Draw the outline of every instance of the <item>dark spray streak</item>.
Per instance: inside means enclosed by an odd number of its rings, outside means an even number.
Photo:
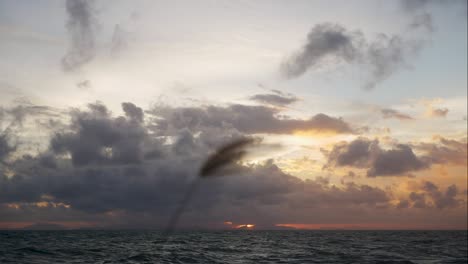
[[[197,189],[202,178],[208,178],[214,176],[225,176],[227,171],[223,171],[223,175],[217,173],[228,166],[231,165],[240,160],[247,154],[246,148],[260,141],[258,139],[246,138],[241,138],[221,147],[212,155],[207,159],[201,167],[197,177],[192,180],[187,189],[187,190],[178,206],[170,218],[167,226],[162,234],[163,240],[163,244],[168,241],[169,238],[175,229],[178,222],[181,216]]]
[[[200,181],[201,177],[195,177],[189,185],[181,201],[169,220],[168,224],[162,234],[164,243],[168,240],[170,236],[173,232],[183,212],[187,206],[193,195],[196,191],[198,188]]]
[[[199,172],[200,177],[206,177],[215,176],[218,171],[226,166],[235,162],[243,158],[246,153],[245,148],[259,141],[251,138],[243,138],[232,142],[224,146],[219,149],[211,156],[207,159],[201,168]]]
[[[68,16],[68,20],[66,26],[70,36],[70,45],[67,52],[61,60],[62,69],[67,72],[73,71],[79,68],[83,65],[91,61],[95,56],[95,30],[97,26],[96,16],[95,15],[94,0],[66,0],[66,9]]]

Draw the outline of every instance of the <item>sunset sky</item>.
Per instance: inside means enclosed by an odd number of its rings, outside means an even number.
[[[361,229],[467,229],[467,0],[336,1],[263,1],[259,0],[217,1],[112,1],[108,0],[26,1],[0,0],[0,192],[0,229],[49,226],[60,228],[159,228],[164,226],[206,157],[223,144],[242,137],[262,138],[262,144],[249,150],[249,154],[229,176],[205,179],[181,219],[180,227],[224,229],[238,228]]]

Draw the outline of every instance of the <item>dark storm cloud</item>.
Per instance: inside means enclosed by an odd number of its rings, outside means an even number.
[[[44,200],[55,203],[72,206],[69,211],[81,212],[98,216],[111,212],[124,212],[137,215],[142,213],[152,216],[152,226],[161,226],[177,204],[185,190],[199,162],[177,156],[172,156],[145,165],[96,167],[82,169],[65,166],[54,169],[49,169],[39,166],[36,160],[26,160],[18,161],[14,176],[9,178],[4,176],[0,178],[0,185],[3,189],[0,193],[0,203],[16,203],[21,206]],[[289,212],[289,216],[298,210],[310,208],[349,207],[360,208],[375,208],[380,205],[387,205],[389,199],[385,191],[378,188],[365,185],[348,184],[343,188],[331,187],[320,181],[309,180],[305,181],[283,172],[270,162],[261,165],[241,167],[237,175],[206,180],[192,200],[191,206],[183,217],[185,225],[192,223],[223,222],[228,218],[236,222],[251,221],[258,223],[272,223],[285,217],[282,213]],[[33,176],[29,171],[32,167],[35,172]],[[274,207],[281,212],[269,211]],[[313,213],[306,218],[313,219]],[[290,205],[295,205],[292,211]]]
[[[336,118],[323,114],[318,114],[306,120],[276,117],[280,112],[274,108],[263,106],[231,105],[226,107],[211,106],[205,107],[172,108],[168,107],[156,107],[150,113],[156,117],[153,121],[159,132],[165,132],[169,133],[173,130],[187,129],[193,132],[209,127],[230,129],[234,129],[240,132],[250,134],[257,133],[288,134],[300,130],[308,130],[318,132],[353,133],[353,131],[349,125],[340,118]]]
[[[62,69],[65,71],[73,71],[79,68],[93,59],[96,53],[95,34],[97,23],[93,0],[66,0],[66,11],[68,16],[68,20],[66,26],[70,36],[70,45],[67,52],[62,59]]]
[[[427,168],[428,164],[423,161],[414,154],[410,146],[402,144],[397,144],[391,149],[386,150],[381,148],[376,140],[372,141],[365,138],[359,138],[349,143],[343,143],[335,145],[329,153],[326,153],[328,157],[328,166],[348,166],[360,168],[367,168],[367,177],[386,176],[406,176],[411,172]]]
[[[197,133],[191,132],[185,127],[167,134],[173,139],[164,143],[157,136],[158,128],[146,124],[142,109],[130,103],[122,104],[125,116],[114,116],[102,103],[89,104],[87,111],[74,110],[70,112],[71,123],[55,133],[50,142],[51,148],[34,156],[25,155],[7,163],[9,175],[0,170],[0,214],[4,219],[10,217],[40,221],[63,218],[72,215],[77,219],[108,221],[110,226],[113,220],[132,225],[162,226],[173,211],[192,178],[196,176],[205,159],[218,147],[243,134],[229,128],[217,130],[213,127],[220,124],[215,122],[213,126],[197,126]],[[208,222],[222,223],[228,218],[234,222],[251,221],[261,224],[268,225],[292,216],[300,208],[316,208],[322,210],[339,207],[370,209],[388,205],[389,199],[385,191],[375,187],[350,183],[340,189],[319,178],[315,180],[303,180],[283,172],[272,160],[258,165],[238,165],[234,173],[228,177],[205,179],[184,216],[181,225],[199,224],[203,226]],[[314,213],[296,216],[307,221],[314,218]],[[160,118],[176,122],[172,115]],[[13,204],[19,209],[9,210],[7,204]],[[151,151],[158,153],[146,158]],[[36,202],[42,202],[42,207],[37,207]],[[230,108],[214,108],[223,111]],[[178,116],[182,120],[188,117]],[[290,210],[292,203],[295,209]]]
[[[273,93],[267,94],[258,94],[250,97],[250,100],[269,105],[283,107],[299,101],[299,100],[300,99],[293,95],[289,94],[285,94],[281,92],[277,91],[273,91]]]
[[[381,150],[379,144],[377,140],[371,141],[364,138],[359,138],[349,143],[344,143],[335,145],[332,150],[328,155],[328,160],[329,164],[333,164],[335,166],[351,166],[363,168],[367,167],[372,157],[378,155]]]
[[[385,109],[381,109],[381,113],[383,117],[383,118],[387,119],[391,118],[395,118],[401,120],[410,120],[414,119],[410,116],[406,114],[400,112],[396,110],[387,108],[383,108]]]
[[[143,122],[144,114],[143,115],[143,110],[132,103],[126,102],[124,103],[122,103],[122,108],[125,113],[125,114],[129,119],[139,123]]]
[[[70,132],[57,132],[51,140],[51,150],[57,154],[70,153],[74,165],[79,166],[94,164],[121,163],[126,164],[132,164],[142,162],[146,154],[143,150],[142,146],[156,146],[158,142],[151,142],[148,137],[147,131],[141,124],[143,117],[142,109],[130,103],[123,103],[122,106],[127,118],[121,117],[112,117],[111,114],[104,105],[98,103],[88,105],[89,109],[87,112],[76,110],[72,112],[71,127],[75,129]]]
[[[370,177],[382,176],[395,175],[400,175],[411,172],[427,168],[428,166],[415,155],[412,150],[408,145],[398,144],[394,149],[384,150],[378,155],[376,157],[372,164],[372,167],[368,170],[367,175]]]

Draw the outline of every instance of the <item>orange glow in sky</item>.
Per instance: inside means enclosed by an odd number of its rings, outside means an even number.
[[[255,227],[255,225],[253,224],[242,224],[240,225],[236,225],[234,228],[238,229],[245,228],[251,229]]]

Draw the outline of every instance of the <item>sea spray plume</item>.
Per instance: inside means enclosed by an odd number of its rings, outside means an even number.
[[[198,186],[201,178],[207,178],[215,176],[222,176],[235,171],[236,170],[225,171],[224,169],[230,165],[233,165],[244,157],[247,153],[247,147],[260,143],[260,139],[248,138],[240,138],[221,147],[204,162],[198,173],[198,177],[194,178],[192,182],[190,183],[184,196],[176,210],[171,217],[166,228],[163,233],[163,242],[166,242],[170,235],[173,231],[180,217]]]
[[[241,138],[226,145],[217,150],[214,154],[207,159],[201,168],[199,172],[199,177],[222,176],[215,173],[227,166],[243,158],[247,153],[245,148],[259,142],[259,139],[247,138]]]
[[[97,26],[95,15],[94,2],[93,0],[66,0],[66,9],[68,16],[68,20],[66,26],[70,36],[70,45],[67,52],[62,59],[61,63],[62,65],[62,69],[67,72],[73,71],[79,68],[84,64],[89,62],[95,57],[95,29]]]

